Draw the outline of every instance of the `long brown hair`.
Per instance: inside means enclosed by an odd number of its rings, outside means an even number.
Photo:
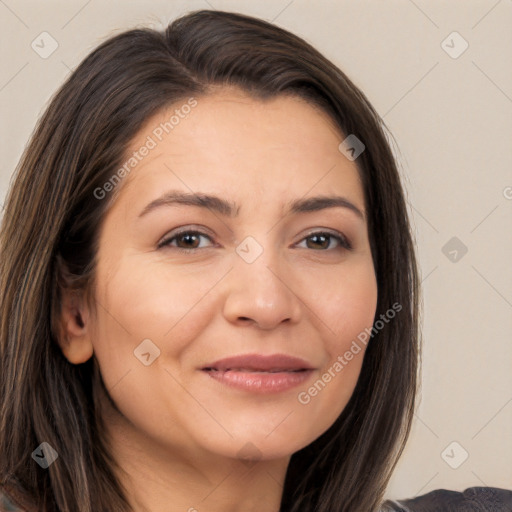
[[[355,134],[366,146],[356,162],[364,190],[370,244],[378,285],[377,320],[396,302],[403,310],[370,339],[354,394],[337,420],[323,435],[291,457],[284,486],[281,512],[367,512],[376,510],[409,433],[414,410],[419,356],[419,279],[410,224],[399,173],[388,143],[384,124],[362,92],[337,67],[299,37],[262,20],[235,13],[199,10],[175,20],[163,31],[136,28],[110,38],[88,55],[55,95],[38,124],[18,166],[6,203],[0,234],[0,483],[21,491],[39,510],[69,512],[119,512],[131,509],[113,470],[115,462],[109,450],[96,398],[102,382],[95,357],[80,365],[69,364],[55,341],[63,287],[86,290],[92,296],[99,227],[114,196],[99,201],[93,192],[107,182],[123,163],[128,144],[149,117],[175,102],[207,94],[213,85],[236,85],[260,100],[295,93],[328,113],[344,135]],[[44,441],[57,450],[60,458],[47,469],[41,469],[30,455]]]

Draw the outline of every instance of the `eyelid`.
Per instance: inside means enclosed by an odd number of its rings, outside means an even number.
[[[348,250],[352,250],[353,248],[352,244],[348,238],[341,232],[333,229],[327,228],[314,228],[309,231],[304,235],[303,234],[302,238],[298,241],[301,242],[313,235],[323,234],[330,235],[331,237],[339,239],[340,247]]]
[[[208,238],[213,242],[213,236],[207,232],[203,231],[207,229],[201,226],[188,225],[181,228],[177,228],[164,236],[157,244],[157,248],[161,248],[169,245],[170,241],[183,234],[188,233],[194,234]],[[196,248],[186,249],[178,247],[174,247],[174,249],[183,250],[189,252],[200,249]]]
[[[189,253],[210,248],[215,246],[212,234],[202,231],[207,229],[201,226],[188,225],[171,232],[164,236],[161,241],[158,242],[157,247],[159,249],[167,247],[173,247],[173,249],[180,251],[184,251]],[[311,236],[321,234],[330,236],[338,240],[339,245],[338,249],[351,250],[353,249],[352,242],[341,232],[333,229],[317,227],[315,228],[311,228],[307,233],[303,234],[295,245],[304,241]],[[186,233],[206,237],[214,244],[212,246],[204,248],[184,248],[171,246],[169,242],[181,235]],[[330,252],[335,249],[319,250],[314,252]]]

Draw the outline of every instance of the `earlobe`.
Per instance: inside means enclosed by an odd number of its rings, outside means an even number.
[[[85,362],[91,358],[93,354],[93,347],[90,335],[89,312],[81,295],[75,291],[63,291],[60,324],[60,332],[58,338],[58,342],[63,354],[70,363],[75,364],[80,364]]]

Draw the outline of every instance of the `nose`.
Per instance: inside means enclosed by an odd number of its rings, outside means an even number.
[[[229,322],[241,325],[250,323],[257,325],[260,329],[269,330],[273,329],[284,323],[298,323],[301,313],[302,303],[294,289],[292,278],[289,271],[284,272],[284,265],[277,264],[276,257],[266,250],[255,262],[248,263],[237,256],[233,269],[229,274],[227,283],[228,291],[224,305],[224,316]]]

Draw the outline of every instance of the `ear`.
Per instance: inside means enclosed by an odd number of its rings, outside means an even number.
[[[69,362],[73,364],[77,364],[84,363],[93,356],[93,347],[91,333],[92,331],[90,322],[91,316],[83,292],[75,290],[67,289],[62,291],[61,309],[59,323],[59,328],[58,343],[64,355]]]

